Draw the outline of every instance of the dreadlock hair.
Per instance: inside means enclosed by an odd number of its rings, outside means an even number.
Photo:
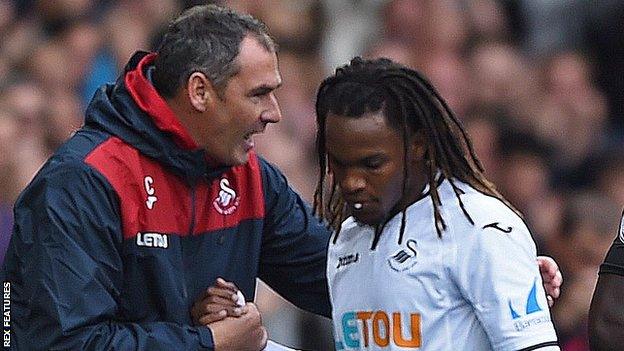
[[[326,221],[335,231],[333,243],[337,240],[341,224],[347,217],[346,205],[328,167],[326,144],[326,118],[328,113],[355,118],[359,118],[366,113],[382,110],[390,126],[402,134],[404,155],[404,160],[407,160],[409,142],[416,133],[423,133],[427,144],[425,160],[430,195],[433,200],[435,225],[439,238],[447,227],[440,211],[441,201],[437,190],[436,175],[448,180],[454,191],[462,211],[471,224],[475,224],[466,210],[460,196],[464,193],[454,182],[459,180],[488,195],[498,198],[519,214],[484,176],[482,166],[473,149],[472,144],[457,117],[425,76],[419,72],[384,58],[369,61],[356,56],[349,64],[337,69],[334,75],[324,80],[318,90],[316,103],[317,129],[316,145],[319,162],[319,178],[314,196],[314,213]],[[371,249],[375,248],[384,227],[391,218],[377,226]],[[402,210],[399,244],[401,244],[406,222],[406,205]],[[403,173],[403,199],[406,195],[406,185],[408,181],[408,165],[406,161]]]

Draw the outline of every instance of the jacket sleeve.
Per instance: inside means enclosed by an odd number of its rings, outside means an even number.
[[[326,274],[327,250],[330,232],[321,220],[313,216],[310,206],[301,199],[289,186],[284,176],[275,167],[260,159],[263,180],[266,208],[259,277],[281,295],[297,306],[313,313],[329,317],[331,313]]]
[[[208,328],[157,321],[146,323],[122,320],[118,303],[123,285],[133,283],[123,281],[123,266],[120,250],[122,237],[117,198],[110,185],[98,172],[79,162],[61,166],[47,166],[25,190],[16,203],[14,232],[4,267],[4,277],[11,285],[12,321],[12,343],[16,349],[40,350],[64,349],[167,350],[213,350],[212,334]]]

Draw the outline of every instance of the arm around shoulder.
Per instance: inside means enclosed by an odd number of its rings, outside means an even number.
[[[313,215],[310,206],[296,193],[290,187],[281,172],[265,161],[261,160],[266,207],[265,223],[262,246],[261,261],[259,276],[264,281],[281,295],[297,306],[311,312],[329,317],[331,315],[326,276],[327,248],[329,242],[330,232],[320,220]]]

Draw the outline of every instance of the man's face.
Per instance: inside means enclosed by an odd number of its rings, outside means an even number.
[[[262,133],[268,123],[277,123],[281,117],[281,112],[273,91],[281,85],[281,78],[278,66],[276,53],[266,50],[253,36],[247,36],[242,40],[240,52],[236,59],[240,68],[239,72],[230,79],[220,97],[216,99],[215,103],[209,113],[201,115],[203,127],[200,132],[203,146],[210,158],[222,165],[237,165],[247,162],[249,151],[254,147],[253,134]]]
[[[350,212],[358,222],[370,225],[375,225],[381,222],[397,208],[412,201],[417,195],[416,187],[411,186],[406,190],[407,196],[401,204],[404,166],[404,158],[403,139],[400,133],[388,125],[382,110],[371,113],[367,113],[357,118],[341,116],[329,113],[326,120],[326,147],[330,169],[335,181],[339,186]],[[413,167],[409,166],[410,178],[415,181]]]

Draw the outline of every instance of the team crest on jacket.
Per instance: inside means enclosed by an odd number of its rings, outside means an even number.
[[[213,204],[218,213],[225,215],[229,215],[235,212],[239,205],[239,198],[235,190],[230,187],[230,184],[227,178],[222,178],[220,181],[220,190],[217,197],[214,199]]]
[[[387,260],[390,267],[395,271],[400,272],[408,269],[414,266],[417,262],[417,243],[414,239],[409,239],[406,244],[407,249],[401,249],[396,252]]]

